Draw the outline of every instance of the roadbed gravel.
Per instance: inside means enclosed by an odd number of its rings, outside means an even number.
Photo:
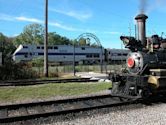
[[[108,108],[100,109],[89,111],[82,112],[74,114],[70,114],[58,116],[53,116],[46,118],[42,118],[31,120],[30,120],[23,122],[18,122],[10,124],[8,125],[165,125],[166,123],[166,104],[164,103],[154,103],[156,104],[148,105],[150,106],[143,104],[133,104],[125,106],[121,106]]]

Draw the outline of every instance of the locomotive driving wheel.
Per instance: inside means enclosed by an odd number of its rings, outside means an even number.
[[[150,89],[147,87],[145,87],[142,89],[141,96],[144,100],[145,99],[149,98],[151,94]]]

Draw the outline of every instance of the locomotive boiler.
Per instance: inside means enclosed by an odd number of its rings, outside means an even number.
[[[130,51],[127,57],[126,62],[127,73],[117,74],[113,73],[115,74],[110,75],[111,77],[113,86],[112,87],[112,95],[121,96],[129,98],[142,98],[161,93],[164,94],[166,93],[166,39],[162,39],[164,38],[157,36],[159,35],[154,35],[150,37],[146,37],[146,20],[148,17],[144,14],[140,14],[135,17],[135,18],[137,22],[138,36],[138,38],[131,37],[125,36],[121,36],[120,38],[123,42],[126,48],[128,48]]]

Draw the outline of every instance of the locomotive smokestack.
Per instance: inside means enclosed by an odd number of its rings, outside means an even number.
[[[137,21],[138,35],[138,40],[140,40],[143,46],[146,46],[146,19],[149,17],[144,14],[140,14],[136,16],[135,19]]]

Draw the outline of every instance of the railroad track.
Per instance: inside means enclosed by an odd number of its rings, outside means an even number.
[[[133,101],[120,101],[119,97],[114,97],[109,94],[110,95],[106,94],[108,95],[104,95],[89,97],[85,97],[69,99],[52,101],[39,102],[31,103],[17,104],[0,106],[0,123],[7,123],[17,121],[24,121],[30,119],[38,118],[41,117],[45,117],[63,114],[79,112],[80,111],[85,111],[95,109],[104,108],[114,106],[118,106],[131,103],[135,102]]]
[[[89,78],[74,78],[72,79],[58,79],[44,80],[21,80],[7,81],[0,81],[0,86],[20,86],[35,85],[39,84],[54,83],[62,83],[77,82],[95,82],[99,81],[94,79],[92,80]]]

